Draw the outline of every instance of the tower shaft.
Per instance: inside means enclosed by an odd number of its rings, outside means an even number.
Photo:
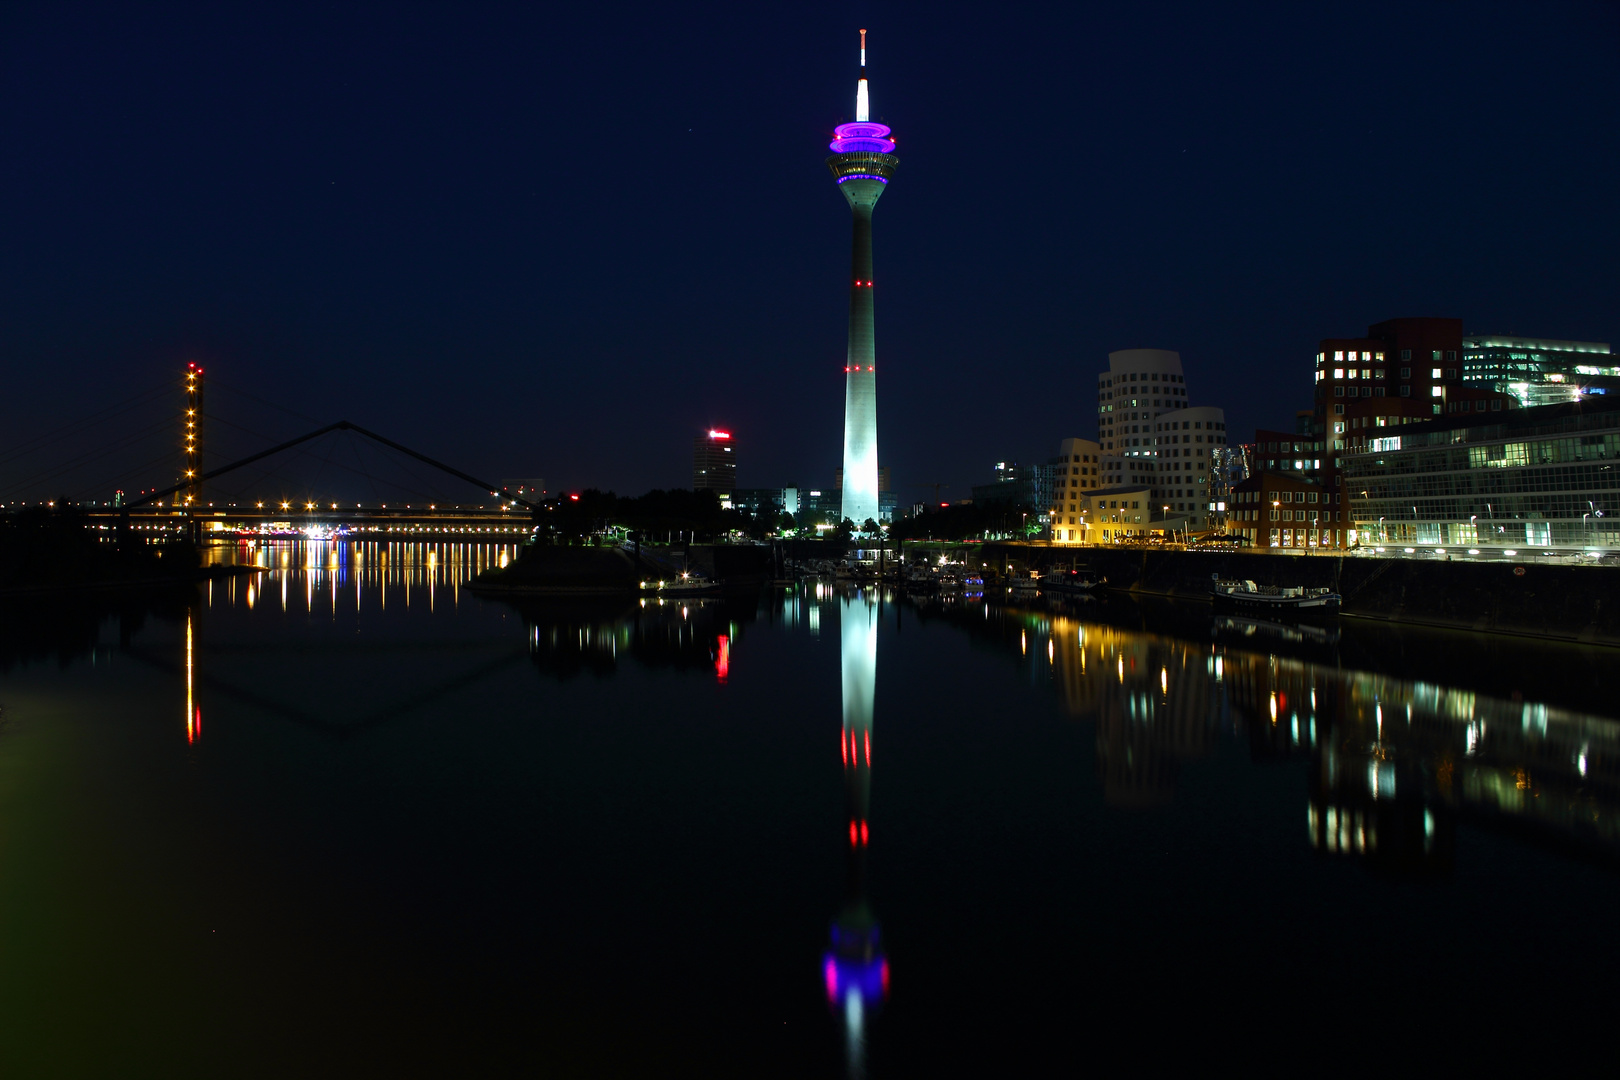
[[[850,201],[853,219],[851,286],[848,330],[842,515],[858,527],[879,517],[878,462],[875,372],[875,316],[872,241],[872,213],[883,186],[878,180],[851,179],[841,185]],[[872,188],[871,192],[851,188]]]

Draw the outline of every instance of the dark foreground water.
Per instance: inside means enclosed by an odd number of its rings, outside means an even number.
[[[264,551],[262,578],[141,600],[5,607],[0,629],[0,1076],[487,1075],[1018,1076],[1190,1061],[1194,1067],[1320,1069],[1527,1055],[1549,1067],[1607,1039],[1619,1003],[1620,730],[1612,700],[1614,654],[1469,637],[1287,627],[1213,619],[1207,607],[1103,601],[906,600],[815,585],[736,603],[519,608],[470,596],[459,583],[510,548],[315,544]]]

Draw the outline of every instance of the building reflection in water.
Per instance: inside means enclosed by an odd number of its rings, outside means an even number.
[[[1001,628],[986,627],[1035,669],[1045,668],[1072,715],[1095,722],[1098,771],[1106,802],[1123,808],[1160,805],[1173,801],[1179,772],[1187,762],[1208,755],[1222,739],[1245,739],[1255,761],[1304,761],[1308,787],[1302,839],[1327,857],[1360,859],[1376,870],[1406,875],[1450,872],[1459,823],[1508,828],[1538,842],[1576,845],[1620,856],[1620,721],[1602,716],[1226,645],[1194,642],[1046,613],[1001,609]]]
[[[878,611],[875,595],[869,591],[844,596],[840,605],[842,702],[841,756],[845,780],[847,813],[845,902],[831,928],[829,947],[823,958],[822,970],[828,1002],[838,1011],[844,1027],[850,1074],[857,1077],[864,1073],[866,1023],[870,1014],[887,999],[890,968],[882,947],[881,932],[867,898],[867,862],[871,832],[869,816],[873,736]]]

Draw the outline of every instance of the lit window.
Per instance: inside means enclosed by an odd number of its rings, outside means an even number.
[[[1358,369],[1354,368],[1350,368],[1348,371],[1348,378],[1352,379],[1356,379],[1358,376]]]
[[[1344,368],[1335,368],[1333,374],[1333,378],[1338,379],[1344,379]]]
[[[1436,386],[1431,388],[1431,396],[1436,397],[1441,397],[1443,394],[1443,387]]]
[[[1337,363],[1343,363],[1344,359],[1344,355],[1343,351],[1336,351],[1334,354],[1334,361]]]
[[[1363,368],[1361,372],[1361,377],[1364,379],[1371,378],[1370,369]]]
[[[1442,377],[1442,370],[1439,368],[1431,368],[1431,377],[1437,379]]]

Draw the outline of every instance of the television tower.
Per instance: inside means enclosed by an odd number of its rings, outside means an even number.
[[[846,379],[846,408],[841,515],[859,528],[866,520],[879,518],[877,426],[875,403],[874,287],[870,221],[876,204],[898,164],[888,126],[870,121],[868,77],[866,71],[866,30],[862,29],[855,122],[838,126],[827,163],[853,213],[853,239]]]

